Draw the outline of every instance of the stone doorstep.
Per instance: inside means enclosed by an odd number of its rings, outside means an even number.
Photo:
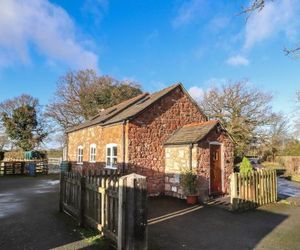
[[[210,196],[208,200],[205,202],[204,203],[205,205],[217,207],[228,210],[230,211],[231,209],[230,196],[228,195],[223,195],[216,197]]]

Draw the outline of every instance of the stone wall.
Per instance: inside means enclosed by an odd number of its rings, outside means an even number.
[[[198,186],[199,194],[199,198],[202,200],[206,200],[209,195],[210,173],[210,142],[218,142],[222,144],[222,148],[224,172],[224,192],[228,194],[230,181],[229,177],[233,170],[233,163],[234,145],[233,143],[226,133],[222,132],[217,133],[215,129],[207,135],[205,139],[198,144],[193,146],[192,153],[192,168],[196,168],[199,180]],[[166,163],[165,178],[165,194],[176,197],[181,198],[185,197],[183,190],[180,184],[180,175],[182,170],[189,169],[189,163],[190,152],[189,145],[182,145],[180,146],[168,146],[165,150]]]
[[[165,194],[171,196],[180,198],[184,198],[183,190],[180,184],[180,176],[182,172],[190,168],[190,145],[181,145],[179,146],[167,146],[165,149]],[[192,147],[192,168],[197,168],[197,151],[198,153],[197,147]]]
[[[106,166],[106,145],[112,143],[117,144],[118,167],[121,167],[123,163],[123,124],[114,124],[116,125],[106,127],[96,126],[86,128],[76,131],[72,132],[68,134],[68,161],[72,162],[72,167],[77,170],[102,169]],[[90,146],[92,144],[96,144],[96,163],[89,162]],[[83,164],[77,164],[77,150],[79,145],[83,146]]]
[[[129,144],[128,145],[128,159],[130,171],[139,173],[148,177],[148,192],[152,195],[156,195],[164,193],[165,187],[165,156],[164,143],[169,136],[177,129],[189,123],[205,121],[206,117],[202,114],[196,106],[182,90],[178,87],[162,98],[133,120],[129,122],[128,133]]]

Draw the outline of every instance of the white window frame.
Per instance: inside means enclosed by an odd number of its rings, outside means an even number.
[[[77,164],[83,164],[83,146],[81,145],[77,147]]]
[[[118,149],[117,144],[116,144],[111,143],[106,145],[106,168],[111,169],[117,169],[117,166],[112,164],[114,159],[116,159],[116,163],[117,162],[118,156]],[[114,150],[112,149],[117,148],[117,154],[115,155],[113,155]],[[110,149],[111,155],[108,155],[108,149]],[[108,164],[108,159],[110,160],[110,164]]]
[[[97,148],[96,144],[91,144],[90,147],[89,162],[94,163],[96,162],[96,152]]]

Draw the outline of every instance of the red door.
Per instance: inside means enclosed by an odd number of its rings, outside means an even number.
[[[210,145],[210,182],[211,194],[218,194],[222,193],[222,180],[221,161],[221,146],[219,145]]]

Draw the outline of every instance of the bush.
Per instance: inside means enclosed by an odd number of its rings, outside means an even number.
[[[247,174],[253,171],[253,169],[252,165],[247,157],[244,157],[240,166],[240,173],[243,174]]]
[[[191,170],[185,170],[181,175],[180,181],[182,186],[185,193],[185,195],[196,195],[197,193],[197,178],[198,178],[195,172]]]

